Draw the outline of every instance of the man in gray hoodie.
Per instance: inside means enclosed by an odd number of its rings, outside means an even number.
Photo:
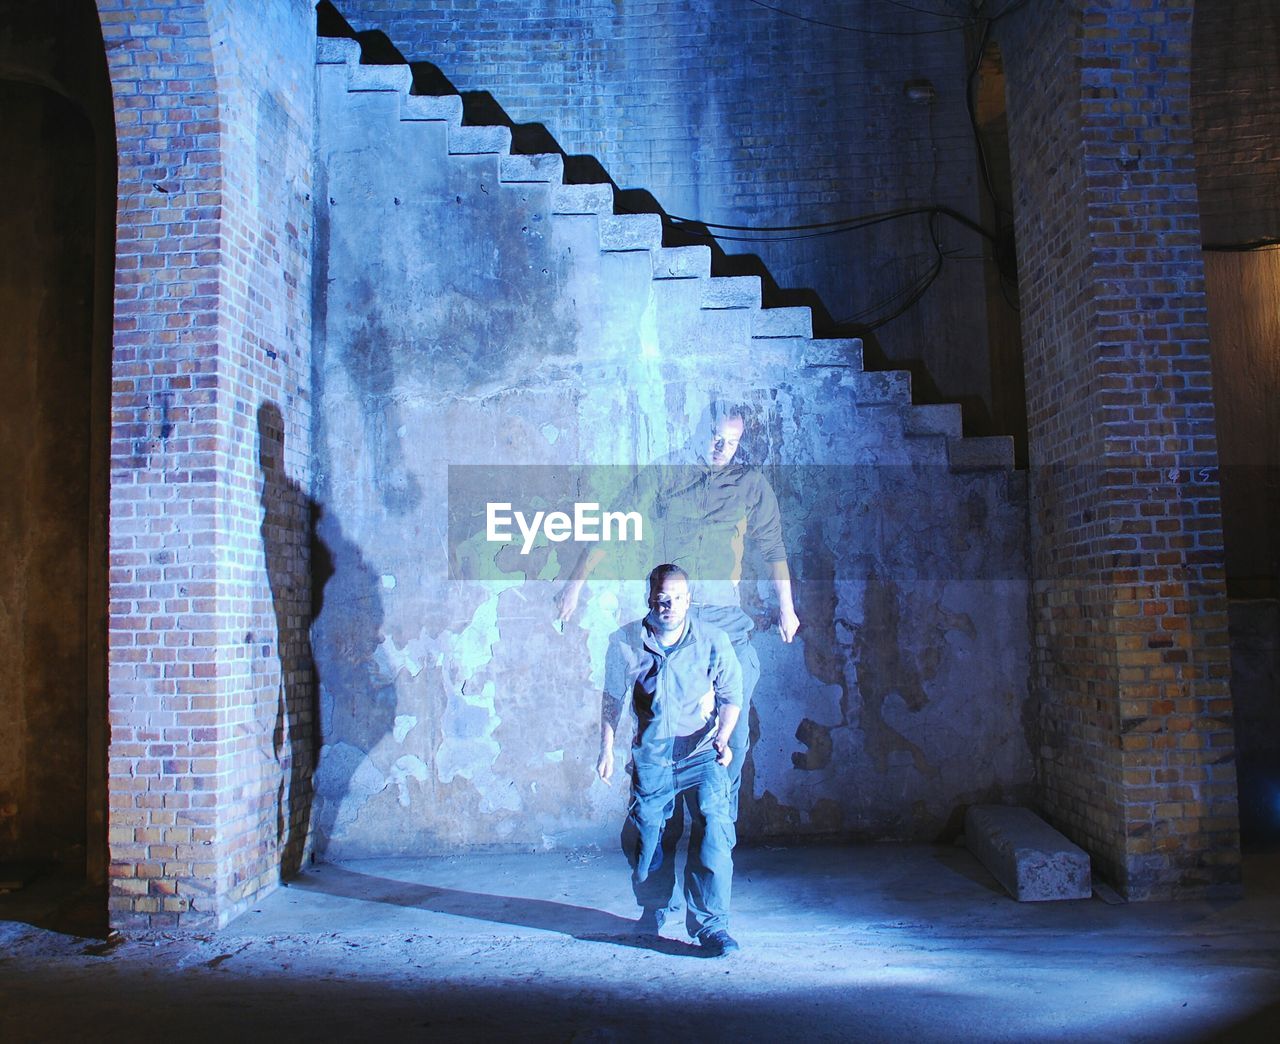
[[[729,742],[739,721],[743,698],[741,670],[731,640],[722,630],[691,616],[688,575],[678,566],[664,563],[649,573],[649,614],[612,634],[606,660],[598,775],[608,784],[614,772],[614,739],[623,706],[629,701],[636,725],[632,749],[632,795],[622,843],[632,867],[633,890],[643,911],[637,927],[655,935],[661,927],[673,884],[671,874],[653,875],[663,862],[662,833],[680,801],[687,806],[692,823],[684,883],[687,930],[711,956],[722,956],[740,949],[728,932],[736,810],[728,770],[735,756]]]

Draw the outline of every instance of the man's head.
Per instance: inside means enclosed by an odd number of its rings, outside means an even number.
[[[648,599],[649,613],[647,618],[651,626],[659,632],[672,633],[680,630],[685,621],[690,602],[688,574],[676,564],[662,564],[652,570],[648,577],[649,591]]]
[[[715,468],[723,468],[731,462],[738,449],[745,427],[745,419],[742,407],[720,400],[711,403],[704,415],[704,420],[694,442],[705,461]]]

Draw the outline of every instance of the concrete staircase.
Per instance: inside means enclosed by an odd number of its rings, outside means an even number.
[[[733,329],[745,329],[750,357],[790,367],[837,369],[850,407],[896,406],[904,444],[912,448],[905,462],[948,466],[952,471],[1011,470],[1014,465],[1013,439],[1007,436],[963,438],[960,405],[912,403],[910,374],[905,371],[864,371],[859,339],[814,338],[809,307],[764,308],[759,276],[713,276],[711,249],[705,246],[663,246],[662,218],[654,213],[614,213],[614,188],[608,184],[565,184],[563,157],[559,154],[512,154],[512,133],[507,126],[472,126],[463,124],[463,101],[459,95],[414,95],[409,65],[363,65],[359,41],[342,38],[319,39],[318,65],[343,68],[350,94],[381,93],[397,97],[401,124],[433,124],[445,127],[448,154],[453,157],[494,157],[501,184],[548,186],[550,220],[587,219],[597,222],[599,250],[604,254],[647,253],[653,281],[662,284],[680,283],[697,289],[663,294],[677,307],[695,307],[706,312],[737,312],[747,317]]]

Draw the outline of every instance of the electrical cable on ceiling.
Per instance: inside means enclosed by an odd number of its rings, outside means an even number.
[[[978,124],[975,94],[976,79],[993,24],[1025,6],[1030,0],[1011,0],[999,11],[986,17],[981,12],[987,0],[976,0],[967,16],[925,9],[901,0],[881,0],[889,5],[929,17],[953,19],[956,25],[920,30],[877,30],[837,23],[803,15],[760,0],[747,0],[751,4],[789,18],[817,26],[873,36],[913,37],[965,30],[981,25],[981,32],[966,80],[966,104],[974,137],[983,184],[995,207],[998,228],[994,233],[957,211],[942,206],[918,206],[826,222],[795,225],[769,226],[726,225],[667,214],[667,219],[687,234],[716,241],[737,242],[791,242],[854,231],[904,217],[927,213],[930,235],[936,255],[928,271],[888,297],[839,321],[861,323],[868,317],[888,306],[895,306],[890,313],[863,325],[871,331],[898,317],[920,300],[941,272],[947,256],[938,237],[937,218],[946,216],[984,237],[995,246],[994,258],[1000,292],[1008,305],[1018,312],[1016,271],[1012,267],[1011,233],[1007,226],[1012,216],[997,194]]]
[[[902,9],[938,18],[949,18],[957,20],[966,20],[967,16],[958,15],[948,12],[941,12],[930,10],[926,8],[918,7],[900,0],[882,0],[880,1]]]
[[[999,21],[1008,15],[1027,5],[1031,0],[1011,0],[1011,2],[1003,9],[989,18],[989,22],[994,23]]]
[[[836,322],[860,324],[867,330],[874,330],[898,317],[920,300],[940,274],[948,255],[941,245],[937,223],[937,218],[946,217],[990,241],[999,249],[1001,245],[997,235],[959,211],[940,205],[901,207],[903,208],[830,221],[789,225],[734,225],[704,221],[677,215],[663,216],[685,235],[713,242],[790,242],[856,231],[906,217],[928,215],[929,234],[934,247],[935,258],[929,270],[895,293],[853,314],[840,318]],[[1011,289],[1016,295],[1016,281],[1010,286],[1002,267],[998,264],[1001,294],[1013,310],[1019,310],[1018,304],[1010,295]],[[871,322],[865,318],[900,300],[904,303],[889,314]]]
[[[761,0],[747,0],[753,5],[793,19],[822,27],[874,36],[910,37],[952,32],[962,29],[971,24],[970,20],[957,25],[930,29],[893,31],[889,30],[876,30],[830,22],[806,16],[766,3]]]
[[[940,275],[948,255],[941,245],[938,224],[939,217],[947,217],[980,235],[991,239],[991,233],[976,222],[959,212],[945,206],[914,206],[836,221],[779,226],[746,226],[704,222],[672,215],[666,215],[683,233],[715,242],[785,242],[853,231],[909,216],[927,215],[929,234],[935,256],[928,270],[897,291],[863,309],[837,319],[837,323],[859,325],[868,333],[899,317],[916,304]],[[768,234],[740,236],[728,234],[735,231]],[[887,307],[893,308],[889,313],[871,319]],[[802,233],[781,235],[771,233]]]
[[[937,214],[930,214],[928,224],[930,237],[935,251],[935,258],[929,270],[911,284],[868,308],[841,318],[837,322],[861,325],[868,332],[876,330],[904,314],[920,300],[940,275],[943,267],[945,256],[938,234],[936,223]],[[869,318],[874,312],[900,299],[901,303],[888,314],[874,319]]]
[[[761,242],[784,241],[793,238],[810,238],[810,235],[791,236],[771,234],[778,233],[799,233],[832,234],[871,226],[899,218],[921,214],[934,214],[948,217],[993,242],[997,242],[997,236],[966,215],[949,207],[938,205],[918,205],[821,222],[790,225],[733,225],[716,223],[675,215],[667,215],[668,219],[680,226],[698,226],[730,232],[765,233],[761,236],[723,237],[745,242]]]
[[[747,0],[753,5],[795,20],[818,26],[873,36],[908,37],[933,35],[963,30],[982,22],[994,23],[1024,6],[1030,0],[1011,0],[1004,9],[988,17],[978,14],[986,0],[978,0],[969,16],[930,11],[912,6],[898,0],[883,0],[896,7],[934,17],[955,19],[959,24],[950,26],[916,30],[878,30],[832,22],[808,16],[758,0]]]

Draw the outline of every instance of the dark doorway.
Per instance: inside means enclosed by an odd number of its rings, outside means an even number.
[[[1193,34],[1191,99],[1211,354],[1227,588],[1230,601],[1231,677],[1242,844],[1248,849],[1280,849],[1280,407],[1280,198],[1275,191],[1280,169],[1280,13],[1271,0],[1243,0],[1233,5],[1196,4]]]
[[[984,241],[988,262],[984,267],[987,301],[991,387],[992,433],[1013,435],[1017,466],[1026,467],[1028,430],[1018,294],[1017,263],[1014,233],[1014,196],[1006,102],[1006,81],[1003,59],[997,42],[984,39],[969,78],[969,100],[981,180],[981,222],[991,235]]]
[[[102,886],[106,876],[106,704],[107,514],[110,369],[116,167],[110,85],[97,11],[91,0],[60,0],[42,5],[0,0],[0,171],[0,596],[0,863],[8,886],[53,878]],[[98,903],[94,915],[105,919],[105,905]]]
[[[0,711],[0,848],[7,856],[83,865],[86,845],[87,644],[86,621],[89,511],[89,428],[94,239],[93,138],[89,122],[71,102],[43,86],[0,82],[0,150],[11,160],[0,166],[0,316],[0,411],[6,419],[0,433],[0,599],[0,688],[6,695]]]

